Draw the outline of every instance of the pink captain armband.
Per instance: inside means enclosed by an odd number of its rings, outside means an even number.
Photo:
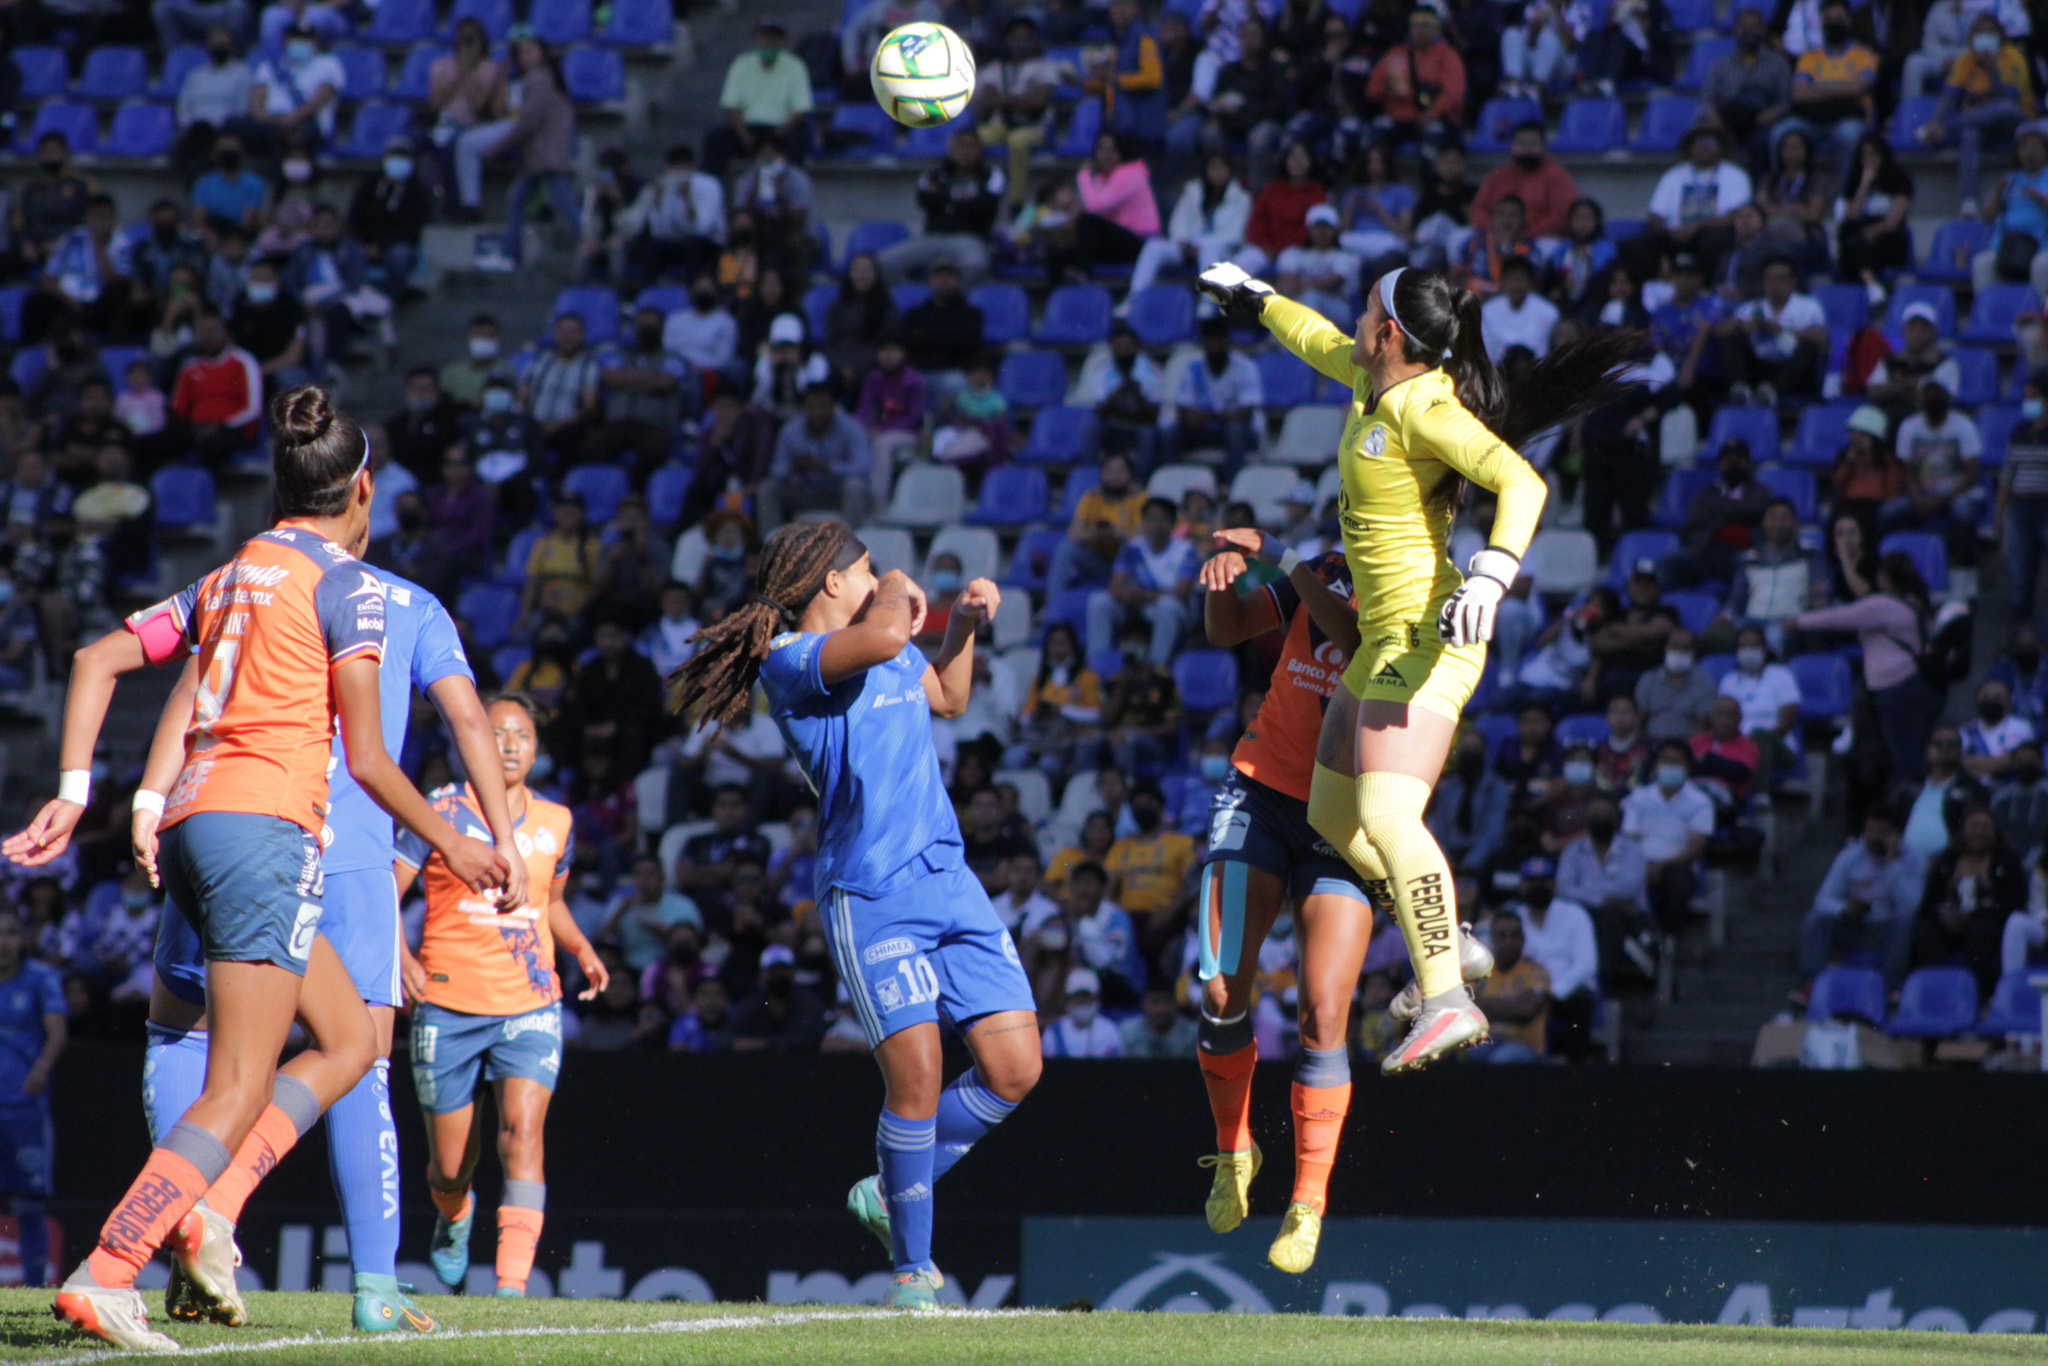
[[[138,638],[151,665],[160,665],[185,652],[185,637],[168,602],[132,615],[127,622],[129,628]]]

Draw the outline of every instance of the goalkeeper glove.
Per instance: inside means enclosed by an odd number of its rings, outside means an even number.
[[[1520,560],[1511,552],[1489,547],[1475,554],[1470,564],[1467,578],[1445,603],[1439,614],[1438,627],[1440,640],[1454,647],[1488,642],[1492,637],[1497,608],[1519,571]]]
[[[1227,261],[1209,267],[1198,276],[1198,287],[1218,303],[1226,315],[1236,321],[1255,322],[1261,315],[1267,299],[1273,297],[1274,292],[1271,286],[1246,274],[1242,269]]]

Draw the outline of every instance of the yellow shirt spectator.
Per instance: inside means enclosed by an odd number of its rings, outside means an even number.
[[[1873,83],[1878,72],[1878,58],[1873,49],[1851,40],[1837,53],[1830,53],[1825,46],[1811,48],[1799,57],[1795,70],[1795,82],[1824,84],[1843,83]],[[1839,117],[1831,110],[1808,110],[1810,117]],[[1870,112],[1870,100],[1867,93],[1860,100],[1866,115]],[[1794,115],[1801,113],[1800,102],[1795,100]]]
[[[1549,993],[1551,986],[1548,970],[1525,956],[1509,969],[1497,969],[1476,988],[1475,998],[1483,1011],[1490,997],[1513,996],[1531,992]],[[1491,1033],[1495,1042],[1510,1041],[1524,1044],[1540,1056],[1545,1053],[1548,1010],[1547,1006],[1526,1023],[1510,1024],[1498,1018],[1493,1019]]]
[[[1098,535],[1113,536],[1119,545],[1139,534],[1145,494],[1133,484],[1119,499],[1106,496],[1099,487],[1085,492],[1078,503],[1070,528],[1070,536],[1077,540],[1092,540]],[[1104,534],[1100,528],[1101,523],[1108,523],[1110,530]]]
[[[1187,878],[1197,855],[1192,839],[1163,827],[1154,833],[1119,840],[1112,846],[1104,867],[1111,877],[1110,896],[1128,913],[1135,916],[1173,910],[1185,895]]]
[[[2039,104],[2032,87],[2027,59],[2021,49],[2010,43],[2002,43],[1995,60],[1989,67],[1974,51],[1967,51],[1956,59],[1948,74],[1943,107],[1953,104],[1965,108],[2009,92],[2027,119],[2035,118]]]

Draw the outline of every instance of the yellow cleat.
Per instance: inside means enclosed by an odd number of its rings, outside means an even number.
[[[1198,1166],[1214,1168],[1215,1174],[1205,1208],[1208,1223],[1214,1233],[1228,1233],[1237,1227],[1248,1214],[1248,1188],[1262,1164],[1262,1153],[1255,1141],[1248,1151],[1220,1151],[1215,1156],[1198,1159]]]
[[[1296,1275],[1306,1272],[1313,1264],[1319,1243],[1322,1221],[1321,1217],[1311,1205],[1297,1201],[1289,1205],[1280,1231],[1269,1251],[1269,1261],[1278,1269]]]

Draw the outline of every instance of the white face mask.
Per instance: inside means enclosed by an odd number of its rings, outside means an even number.
[[[2024,398],[2021,405],[2023,416],[2030,420],[2039,420],[2048,409],[2048,402],[2041,398]]]
[[[1666,653],[1665,660],[1665,666],[1668,671],[1682,674],[1688,672],[1694,665],[1694,655],[1690,652],[1673,650]]]
[[[2001,44],[1998,35],[1990,33],[1982,33],[1972,36],[1971,45],[1974,51],[1983,56],[1994,56],[1999,52]]]
[[[1656,782],[1658,787],[1668,792],[1675,792],[1686,782],[1687,772],[1684,767],[1677,765],[1659,765],[1656,770]]]
[[[1227,776],[1231,768],[1231,761],[1228,755],[1211,754],[1202,756],[1200,762],[1200,771],[1203,778],[1211,782],[1219,782]]]
[[[468,350],[473,359],[486,360],[495,358],[499,352],[499,341],[492,337],[473,337],[468,340]]]
[[[1740,647],[1736,652],[1738,665],[1745,673],[1757,673],[1763,668],[1766,658],[1765,650],[1760,647]]]
[[[1067,1016],[1077,1028],[1087,1029],[1097,1017],[1098,1004],[1094,1002],[1070,1003],[1067,1009]]]
[[[1587,761],[1571,761],[1563,765],[1562,774],[1565,782],[1574,785],[1585,785],[1593,782],[1594,772],[1594,765]]]

